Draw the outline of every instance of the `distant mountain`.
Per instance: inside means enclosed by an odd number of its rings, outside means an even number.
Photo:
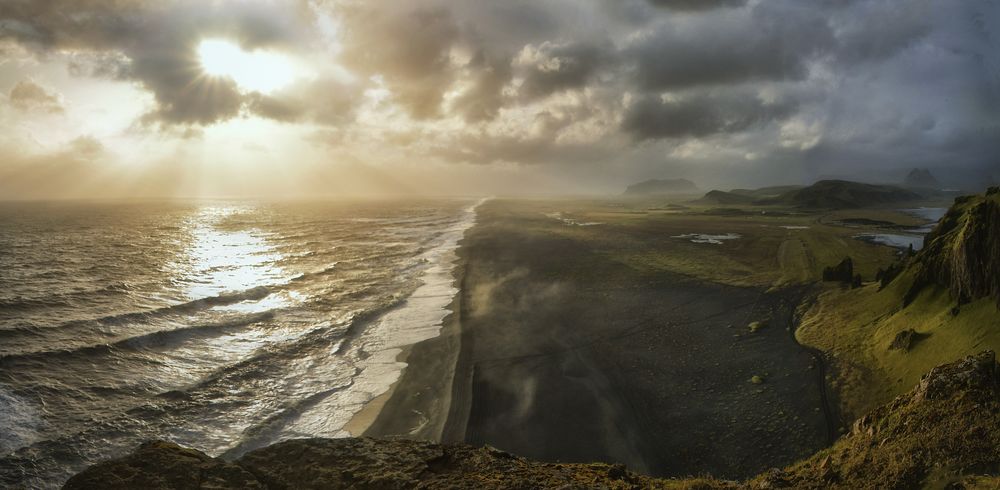
[[[634,196],[643,196],[673,194],[688,194],[698,192],[698,189],[694,183],[685,179],[671,179],[663,180],[653,179],[629,186],[625,192],[625,195]]]
[[[753,196],[740,194],[730,192],[726,192],[717,190],[709,191],[704,197],[694,202],[701,204],[726,205],[744,205],[751,204],[757,199]]]
[[[805,186],[795,185],[787,185],[783,186],[773,186],[756,189],[734,189],[730,191],[730,193],[748,196],[752,196],[758,198],[776,197],[789,192],[801,189]]]
[[[917,168],[912,170],[908,175],[904,181],[904,185],[907,187],[919,189],[930,189],[937,190],[943,187],[940,181],[926,168],[922,169]]]
[[[785,193],[775,198],[758,201],[762,204],[771,204],[788,205],[806,208],[828,208],[833,209],[856,208],[918,200],[923,197],[918,194],[895,186],[866,184],[840,180],[824,180],[816,183],[811,186]]]

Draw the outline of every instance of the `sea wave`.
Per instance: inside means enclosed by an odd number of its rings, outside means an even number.
[[[274,317],[274,312],[263,312],[228,321],[212,324],[187,326],[141,334],[108,343],[81,346],[72,348],[41,351],[19,354],[0,355],[0,367],[8,367],[12,364],[36,361],[52,362],[58,360],[63,361],[77,359],[92,362],[95,357],[125,351],[176,345],[195,338],[221,335],[233,330],[240,329],[269,320]]]

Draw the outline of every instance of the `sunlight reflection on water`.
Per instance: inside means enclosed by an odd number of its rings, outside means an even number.
[[[227,220],[258,211],[252,206],[208,206],[203,208],[185,224],[191,238],[184,257],[179,261],[176,276],[188,300],[192,300],[242,292],[265,286],[285,283],[291,275],[278,265],[285,258],[268,239],[267,234],[256,228],[229,230],[225,225]],[[245,313],[251,313],[289,306],[298,299],[287,293],[280,293],[240,303],[215,307]]]

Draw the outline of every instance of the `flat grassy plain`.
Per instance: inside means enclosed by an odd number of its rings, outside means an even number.
[[[599,254],[643,273],[667,271],[732,286],[777,287],[811,283],[820,280],[823,268],[836,264],[849,255],[854,261],[856,270],[866,280],[873,280],[877,271],[895,261],[899,251],[856,239],[856,235],[886,228],[843,224],[843,220],[866,219],[894,224],[889,229],[913,227],[923,223],[920,219],[892,209],[870,209],[817,212],[767,207],[722,208],[684,204],[664,200],[566,201],[516,201],[509,204],[520,212],[549,216],[559,213],[560,218],[578,224],[574,225],[554,219],[545,223],[548,232],[587,242]],[[716,244],[695,243],[680,236],[693,234],[714,235],[739,234],[739,238]]]

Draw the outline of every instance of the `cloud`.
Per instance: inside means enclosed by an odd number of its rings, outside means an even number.
[[[308,121],[330,126],[337,126],[353,120],[358,102],[362,96],[361,87],[332,78],[322,78],[294,85],[277,93],[268,95],[255,92],[247,96],[247,109],[252,114],[282,122],[290,123]]]
[[[8,96],[8,100],[11,105],[16,108],[23,111],[31,111],[36,110],[54,114],[65,113],[62,100],[63,98],[59,93],[49,90],[29,79],[18,82],[10,91]]]
[[[207,125],[237,117],[241,113],[246,96],[232,79],[206,77],[197,62],[196,48],[201,39],[212,36],[227,36],[241,42],[249,49],[264,46],[289,46],[301,41],[304,10],[297,5],[256,4],[228,1],[204,5],[193,2],[145,2],[137,0],[97,0],[85,2],[59,0],[43,2],[9,1],[0,12],[0,38],[13,39],[42,52],[60,50],[71,51],[74,57],[69,66],[71,73],[138,82],[154,96],[156,107],[142,118],[144,123],[171,125],[180,124]]]
[[[695,18],[672,18],[660,23],[638,38],[625,52],[635,67],[635,76],[639,85],[646,90],[659,90],[718,84],[733,84],[758,80],[799,80],[807,76],[807,63],[815,55],[833,46],[835,37],[820,12],[810,8],[789,7],[783,10],[761,5],[751,10],[726,11],[707,13]]]
[[[523,98],[532,99],[546,96],[558,91],[582,87],[588,84],[603,65],[611,61],[611,46],[583,43],[560,43],[545,42],[538,45],[526,45],[513,61],[515,68],[523,79],[519,92]]]
[[[925,0],[914,0],[903,3],[887,0],[871,0],[859,4],[846,15],[835,18],[835,26],[839,43],[837,55],[842,62],[850,65],[870,61],[884,60],[913,45],[933,32],[933,17],[929,2]]]
[[[1000,141],[1000,70],[996,7],[988,1],[802,0],[350,0],[243,1],[57,0],[42,2],[15,0],[0,5],[0,53],[15,53],[0,69],[13,111],[0,111],[0,124],[31,129],[31,118],[63,108],[68,122],[83,117],[80,89],[51,74],[67,68],[71,77],[96,77],[141,91],[130,114],[158,131],[160,140],[183,146],[185,135],[213,139],[212,125],[247,117],[283,123],[272,127],[325,162],[356,161],[387,166],[422,162],[491,165],[509,168],[547,167],[554,181],[596,181],[660,176],[664,169],[707,178],[821,175],[845,165],[857,170],[928,165],[928,159],[968,167],[997,165],[996,141]],[[224,77],[205,77],[196,57],[197,45],[206,38],[225,38],[247,50],[272,49],[299,58],[313,73],[272,93],[253,92]],[[28,65],[46,67],[30,74],[33,86],[8,85],[27,76]],[[269,141],[275,155],[284,148]]]
[[[85,135],[76,138],[68,143],[65,150],[62,155],[76,159],[85,160],[94,160],[103,155],[106,151],[105,146],[95,137],[89,135]]]
[[[789,101],[767,103],[752,93],[702,93],[677,97],[645,97],[635,101],[629,106],[621,127],[639,140],[688,137],[703,137],[723,133],[734,133],[787,117],[795,111],[796,104]]]
[[[684,11],[699,11],[725,7],[735,7],[744,5],[747,0],[648,0],[654,6]]]
[[[407,4],[387,8],[380,2],[347,3],[337,11],[340,19],[346,25],[342,58],[347,67],[365,76],[380,76],[395,98],[414,118],[429,118],[438,116],[444,93],[454,77],[452,46],[459,35],[459,29],[447,9]]]

